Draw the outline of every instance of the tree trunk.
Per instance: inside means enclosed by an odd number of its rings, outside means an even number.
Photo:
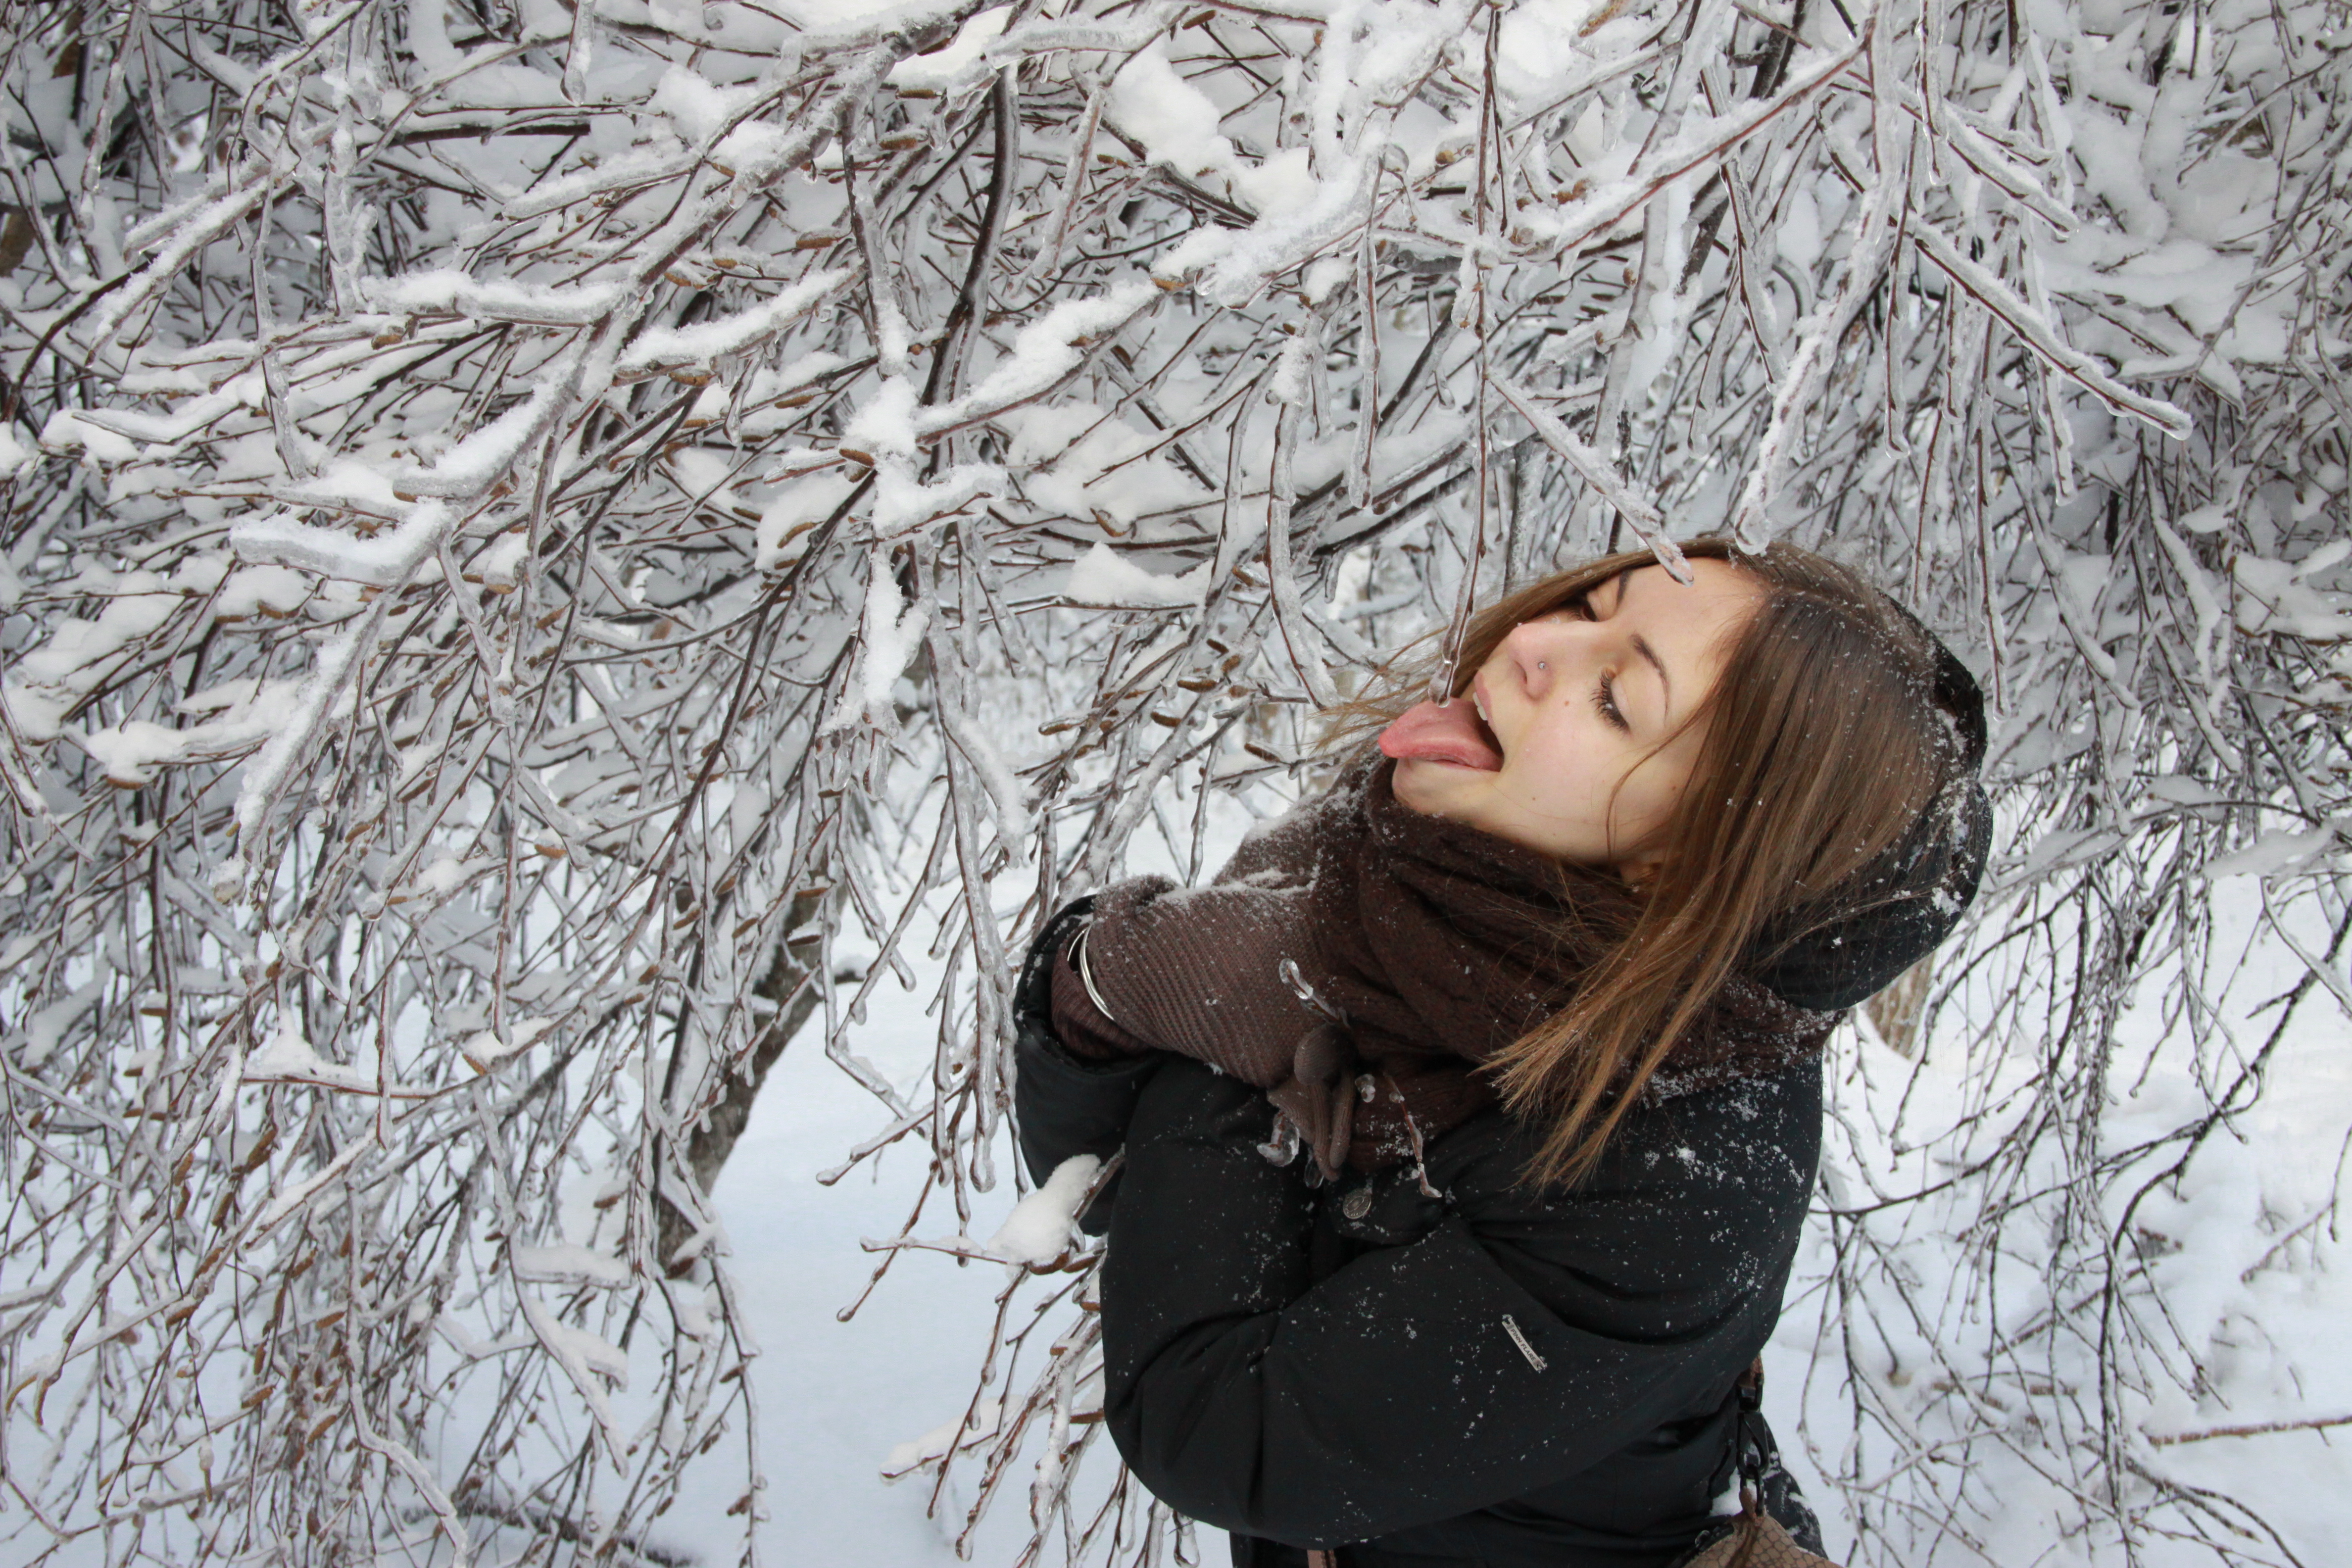
[[[687,1163],[698,1192],[707,1197],[748,1122],[751,1110],[768,1073],[819,1005],[820,990],[814,970],[793,956],[798,944],[814,955],[820,949],[815,942],[795,944],[803,932],[814,936],[825,911],[823,892],[795,894],[785,940],[778,944],[767,972],[754,988],[755,994],[779,1004],[779,1011],[728,1075],[724,1097],[696,1127],[688,1142]],[[694,1235],[695,1223],[667,1198],[656,1195],[658,1254],[672,1278],[688,1273],[693,1260],[677,1256]]]

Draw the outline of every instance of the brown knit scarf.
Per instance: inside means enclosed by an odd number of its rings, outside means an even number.
[[[1369,747],[1348,763],[1331,789],[1250,836],[1210,886],[1187,889],[1153,876],[1106,889],[1081,939],[1084,976],[1067,949],[1055,961],[1052,1006],[1059,1038],[1078,1055],[1107,1056],[1157,1047],[1204,1060],[1270,1092],[1325,1169],[1372,1169],[1417,1156],[1421,1145],[1496,1101],[1490,1078],[1475,1069],[1565,1004],[1592,963],[1629,928],[1637,906],[1613,875],[1570,866],[1473,827],[1411,809],[1392,795],[1393,763]],[[1752,980],[1737,979],[1721,991],[1642,1091],[1654,1100],[1777,1070],[1817,1053],[1840,1015],[1794,1007]]]

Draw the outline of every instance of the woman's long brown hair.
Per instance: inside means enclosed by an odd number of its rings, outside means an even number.
[[[1549,1127],[1532,1177],[1570,1184],[1590,1174],[1611,1137],[1658,1067],[1728,979],[1768,960],[1767,932],[1783,951],[1811,929],[1856,912],[1859,876],[1907,833],[1951,775],[1958,747],[1933,701],[1936,647],[1915,620],[1854,573],[1813,552],[1778,543],[1750,554],[1713,535],[1684,543],[1685,556],[1726,561],[1763,587],[1759,606],[1732,636],[1721,678],[1685,723],[1706,726],[1702,747],[1666,832],[1667,859],[1641,894],[1632,923],[1608,942],[1570,1003],[1487,1063],[1511,1109]],[[1451,689],[1457,698],[1514,626],[1572,604],[1624,571],[1655,563],[1648,551],[1614,554],[1547,578],[1484,609],[1468,625]],[[1335,711],[1327,744],[1356,742],[1426,697],[1436,656],[1408,649],[1365,696]]]

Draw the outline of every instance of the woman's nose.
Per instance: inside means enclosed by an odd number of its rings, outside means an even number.
[[[1505,647],[1515,666],[1519,681],[1531,700],[1541,700],[1560,679],[1573,656],[1577,624],[1560,616],[1544,616],[1519,623],[1506,638]]]

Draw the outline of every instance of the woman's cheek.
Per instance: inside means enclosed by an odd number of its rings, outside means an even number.
[[[1643,837],[1663,829],[1671,817],[1688,776],[1687,763],[1661,754],[1636,767],[1628,779],[1626,795],[1633,810],[1629,815],[1639,817],[1634,830]]]

